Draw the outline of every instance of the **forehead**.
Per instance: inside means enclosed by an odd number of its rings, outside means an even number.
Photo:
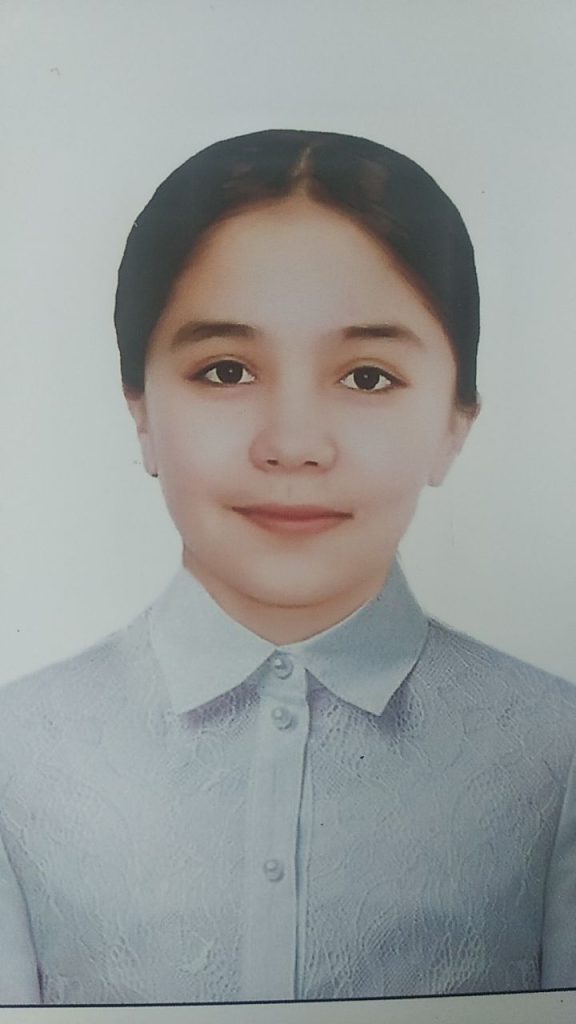
[[[244,210],[211,228],[178,278],[158,326],[169,328],[192,316],[229,318],[249,322],[265,331],[283,325],[312,332],[340,330],[344,324],[395,318],[406,323],[415,332],[443,331],[427,301],[398,262],[393,252],[345,213],[320,204],[301,194]]]

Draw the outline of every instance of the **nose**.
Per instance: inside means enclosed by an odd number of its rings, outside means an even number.
[[[336,444],[330,433],[328,422],[319,405],[311,396],[304,400],[300,395],[295,401],[288,396],[274,396],[269,402],[255,432],[250,453],[253,464],[260,469],[268,471],[297,471],[304,469],[325,471],[331,468],[336,458]]]

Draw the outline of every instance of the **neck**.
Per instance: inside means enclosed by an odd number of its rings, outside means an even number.
[[[216,578],[205,573],[185,551],[183,557],[183,565],[200,583],[225,613],[249,630],[276,646],[281,646],[302,641],[326,630],[342,621],[376,596],[381,589],[390,571],[392,560],[378,576],[361,582],[359,586],[331,596],[330,599],[315,603],[287,605],[259,600],[251,595],[232,590]]]

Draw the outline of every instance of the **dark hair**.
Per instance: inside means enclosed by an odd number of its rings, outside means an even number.
[[[206,231],[229,215],[263,201],[278,199],[303,190],[314,200],[346,213],[394,253],[405,271],[426,298],[451,339],[457,365],[457,400],[465,408],[476,405],[476,356],[479,332],[479,300],[473,248],[459,211],[430,175],[412,160],[395,151],[363,138],[333,133],[269,129],[212,144],[185,162],[160,185],[130,231],[119,272],[115,316],[123,384],[128,393],[143,391],[146,354],[150,336],[168,300],[174,284]]]

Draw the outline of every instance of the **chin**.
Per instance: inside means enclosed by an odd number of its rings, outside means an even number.
[[[267,572],[265,577],[259,574],[255,576],[253,572],[239,577],[237,583],[237,589],[255,602],[273,607],[295,608],[327,604],[355,586],[344,580],[317,574],[312,575],[308,572]]]

